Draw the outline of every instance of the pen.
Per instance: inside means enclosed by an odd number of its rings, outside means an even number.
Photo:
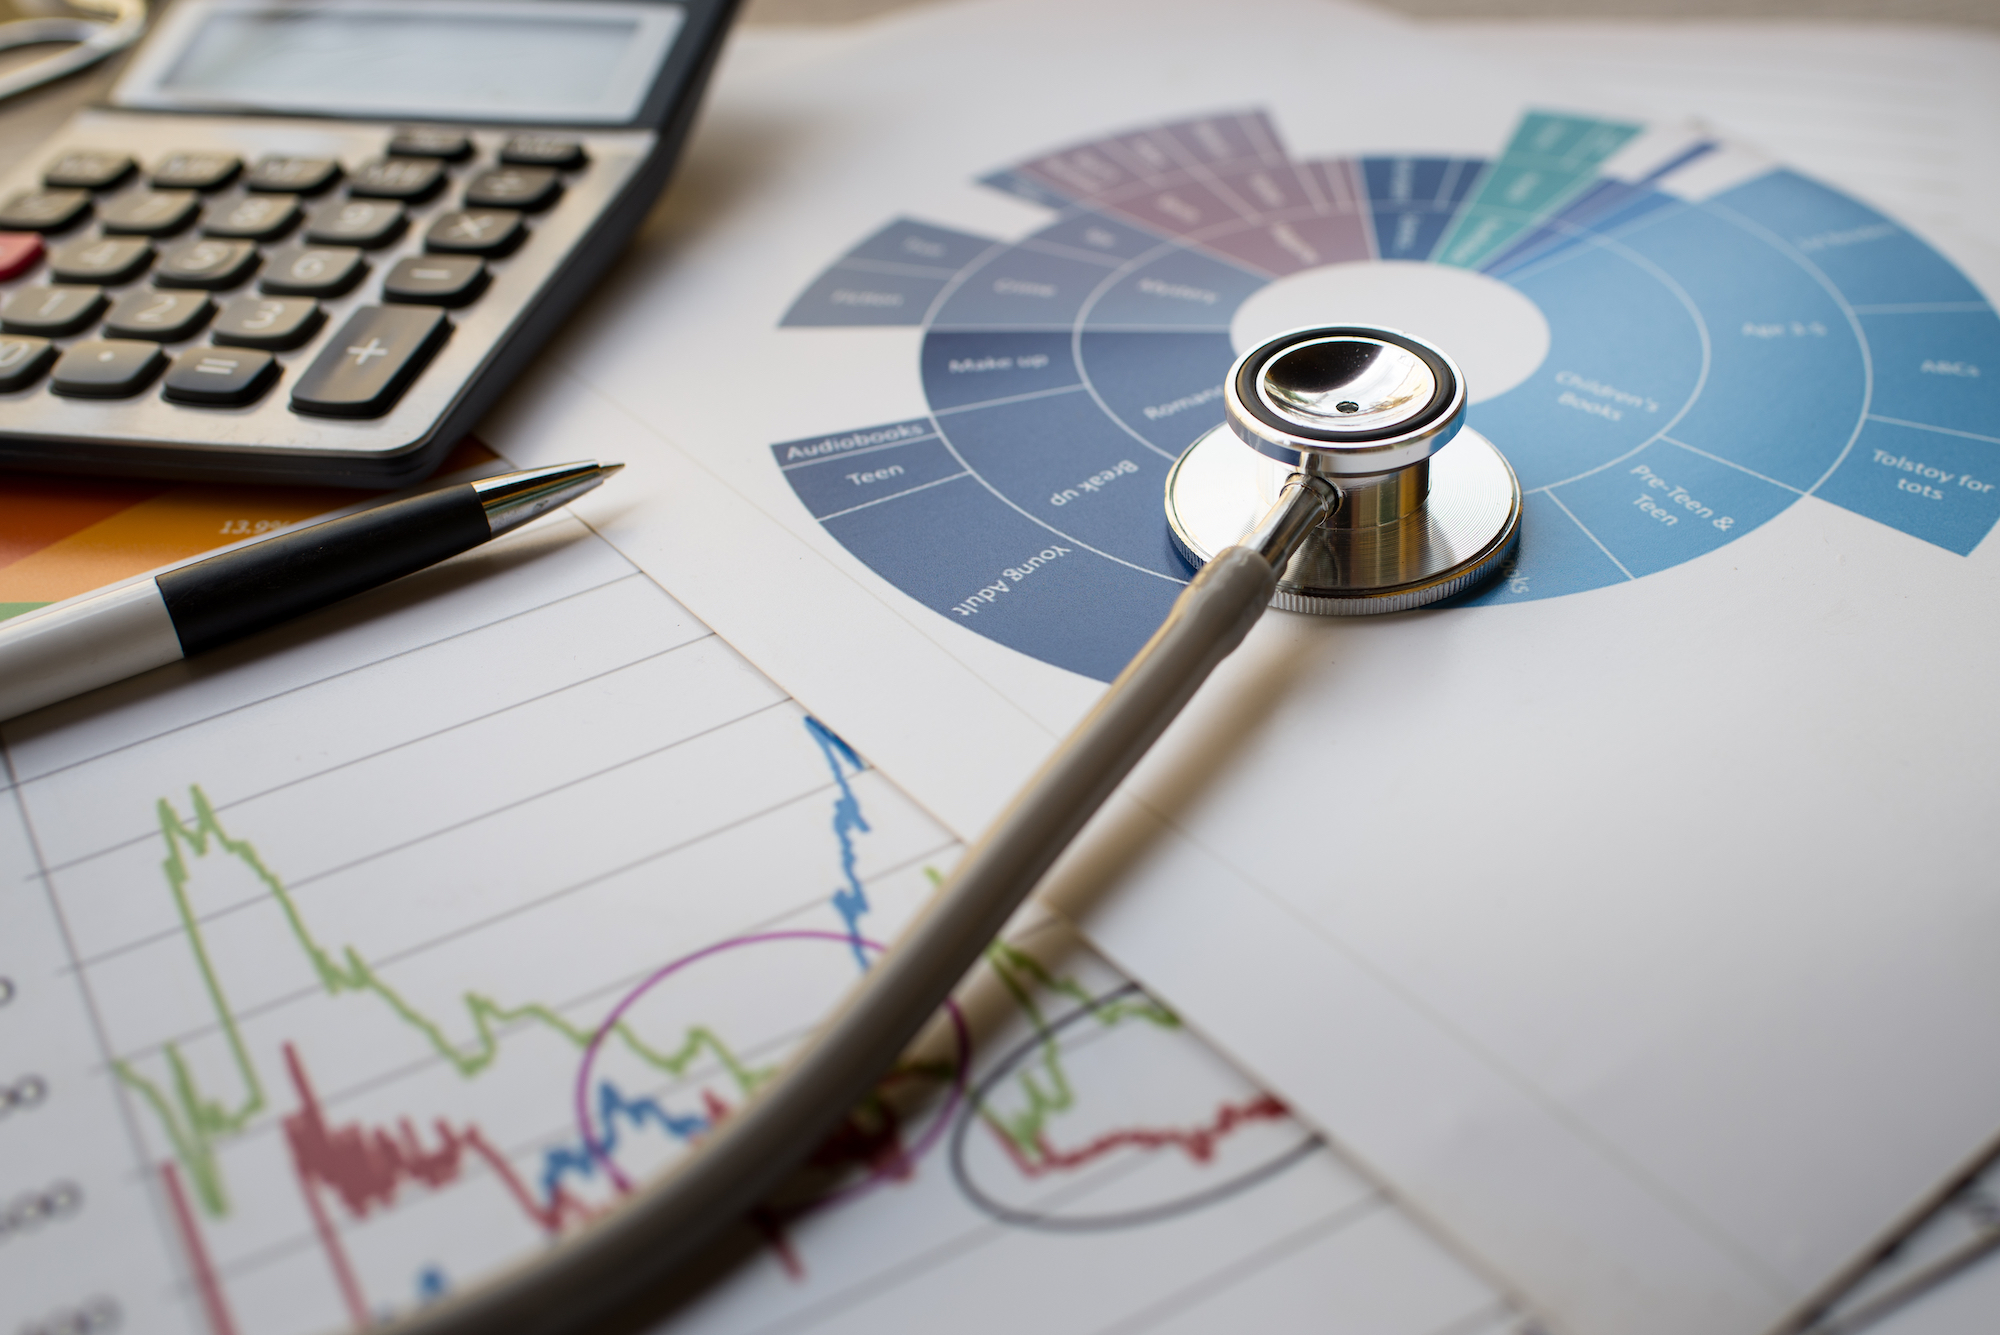
[[[317,523],[0,624],[0,719],[9,718],[223,644],[420,570],[487,541],[593,489],[623,464],[578,462],[509,473],[386,502],[357,513]]]

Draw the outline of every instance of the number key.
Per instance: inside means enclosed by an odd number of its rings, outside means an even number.
[[[468,181],[463,202],[467,208],[488,207],[514,209],[532,212],[548,207],[561,193],[561,185],[554,171],[546,168],[509,166],[489,169],[477,173]]]
[[[354,196],[383,198],[417,202],[429,198],[441,188],[444,178],[444,168],[440,162],[427,158],[386,158],[365,164],[354,173],[349,186],[349,193]]]
[[[15,292],[0,310],[0,326],[7,332],[57,337],[78,332],[95,321],[109,303],[98,287],[45,285],[24,288]]]
[[[39,379],[56,357],[55,347],[46,339],[26,336],[0,336],[0,392],[9,392],[25,388]]]
[[[289,350],[305,344],[321,327],[325,316],[316,302],[308,299],[263,297],[244,295],[231,300],[223,309],[211,335],[216,343],[277,351]]]
[[[137,394],[153,381],[168,361],[155,342],[131,340],[86,340],[70,346],[57,363],[49,386],[58,395],[93,398],[123,398]]]
[[[245,187],[250,190],[316,195],[331,186],[340,176],[341,168],[334,159],[270,155],[259,160],[244,178]]]
[[[477,297],[486,285],[487,275],[483,261],[473,256],[426,255],[402,258],[390,270],[383,280],[383,295],[388,301],[456,307],[466,305]]]
[[[379,417],[389,410],[449,334],[451,327],[441,311],[420,306],[363,307],[355,311],[295,384],[290,403],[293,412],[348,418]]]
[[[384,201],[349,200],[329,202],[318,206],[311,215],[304,235],[308,242],[350,245],[365,248],[373,248],[389,244],[401,235],[406,225],[406,215],[401,204]]]
[[[116,284],[126,282],[142,273],[152,261],[154,251],[149,243],[140,239],[101,238],[74,241],[56,248],[49,253],[51,273],[58,281],[95,284]]]
[[[244,349],[196,348],[182,353],[168,370],[162,392],[169,402],[206,406],[241,406],[261,397],[277,379],[278,365],[269,352]]]
[[[102,204],[97,212],[106,233],[122,233],[152,236],[166,236],[180,231],[187,225],[198,206],[198,197],[194,192],[141,190],[119,196]]]
[[[525,234],[521,213],[513,210],[497,209],[475,209],[442,213],[435,219],[425,235],[425,248],[432,252],[496,256],[511,252]]]
[[[151,182],[155,187],[204,191],[218,189],[227,184],[241,171],[242,161],[237,155],[221,152],[185,151],[171,154],[158,163],[151,174]]]
[[[209,236],[271,242],[290,231],[300,217],[299,197],[288,194],[264,194],[221,200],[211,206],[203,221],[202,230]]]
[[[218,290],[236,286],[254,272],[258,261],[257,249],[248,241],[213,239],[198,239],[181,242],[165,251],[154,280],[162,286]]]
[[[192,337],[207,321],[215,309],[206,294],[196,291],[134,291],[121,296],[113,305],[106,319],[105,332],[109,337],[143,339],[170,342]]]
[[[47,187],[92,190],[105,190],[117,184],[133,171],[134,163],[130,156],[120,153],[90,150],[73,150],[54,162],[44,173],[44,183]]]
[[[337,296],[351,289],[368,270],[361,252],[351,247],[329,246],[310,247],[292,244],[273,251],[260,286],[262,291],[270,294],[321,297]]]
[[[67,189],[45,189],[17,194],[0,207],[0,228],[46,233],[63,231],[87,215],[90,209],[91,197],[87,191]]]

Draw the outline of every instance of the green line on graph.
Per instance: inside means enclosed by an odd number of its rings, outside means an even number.
[[[978,1110],[980,1117],[1026,1156],[1042,1153],[1044,1132],[1051,1118],[1074,1107],[1075,1094],[1062,1061],[1060,1046],[1034,995],[1037,989],[1073,1000],[1083,1006],[1097,1002],[1076,980],[1056,976],[1028,954],[1004,942],[996,942],[987,950],[988,963],[1041,1038],[1039,1064],[1022,1068],[1012,1081],[1024,1100],[1024,1107],[1003,1113],[983,1104]],[[1113,998],[1095,1005],[1090,1015],[1102,1028],[1115,1028],[1132,1021],[1142,1021],[1163,1029],[1178,1029],[1181,1022],[1172,1011],[1135,989],[1129,996]]]
[[[156,808],[169,855],[162,866],[180,920],[243,1090],[234,1101],[204,1094],[178,1044],[167,1042],[163,1051],[170,1075],[164,1085],[146,1076],[128,1059],[113,1063],[118,1076],[159,1119],[205,1213],[225,1215],[231,1206],[216,1152],[219,1142],[240,1131],[267,1108],[263,1084],[214,965],[186,890],[192,874],[187,857],[207,857],[211,848],[240,862],[264,885],[327,994],[368,993],[382,1001],[462,1077],[475,1077],[497,1058],[501,1027],[537,1024],[582,1049],[594,1034],[544,1005],[532,1003],[509,1007],[475,991],[461,997],[476,1038],[466,1047],[453,1042],[439,1021],[426,1016],[380,977],[351,946],[332,950],[315,940],[287,888],[247,841],[232,838],[223,828],[205,792],[191,786],[192,821],[185,821],[164,798]],[[713,1058],[746,1095],[768,1078],[772,1070],[747,1065],[709,1028],[691,1027],[677,1047],[654,1048],[622,1021],[611,1032],[631,1054],[662,1073],[681,1076],[705,1055]]]

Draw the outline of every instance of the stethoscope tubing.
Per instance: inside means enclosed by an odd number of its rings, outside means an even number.
[[[682,1272],[782,1185],[862,1098],[933,1017],[1044,875],[1225,657],[1235,650],[1271,601],[1281,571],[1309,532],[1339,503],[1330,484],[1296,475],[1260,529],[1207,564],[1183,591],[1159,629],[967,855],[946,884],[795,1058],[676,1165],[579,1232],[483,1284],[411,1313],[392,1327],[398,1335],[555,1335],[589,1329],[679,1282]]]

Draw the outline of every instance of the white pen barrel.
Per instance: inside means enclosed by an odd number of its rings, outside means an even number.
[[[147,579],[108,589],[83,600],[17,617],[0,625],[0,719],[10,718],[184,657],[180,640],[156,581]]]

